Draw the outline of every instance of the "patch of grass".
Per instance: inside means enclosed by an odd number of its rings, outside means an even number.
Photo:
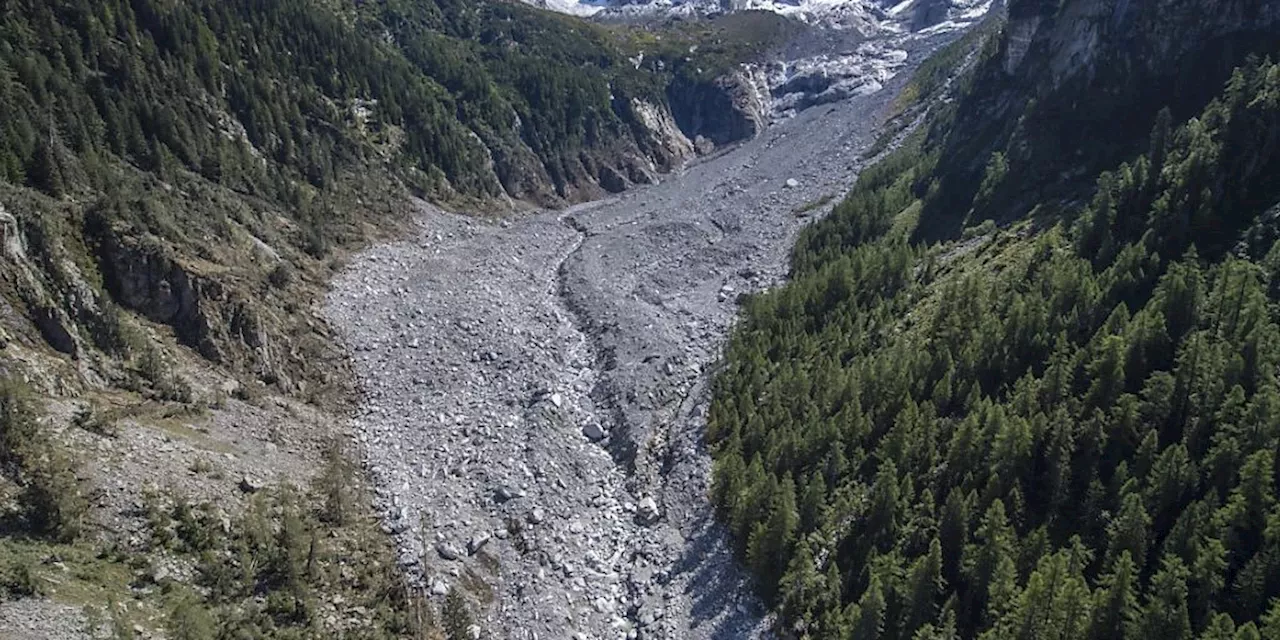
[[[923,208],[923,203],[917,200],[900,212],[894,219],[891,227],[887,234],[890,237],[900,237],[907,240],[914,231],[916,227]]]
[[[793,214],[798,217],[806,215],[827,205],[837,197],[833,194],[826,194],[815,200],[808,202],[794,210]]]
[[[58,601],[75,606],[98,606],[110,600],[132,599],[130,587],[134,572],[128,561],[130,556],[118,554],[93,542],[58,543],[36,538],[18,536],[0,537],[0,592],[6,592],[9,598],[48,596]],[[14,590],[14,581],[25,581],[28,587],[20,590]]]
[[[74,425],[91,433],[105,437],[115,438],[119,436],[118,420],[122,417],[121,411],[117,409],[102,410],[91,404],[86,404],[78,410],[73,419]]]

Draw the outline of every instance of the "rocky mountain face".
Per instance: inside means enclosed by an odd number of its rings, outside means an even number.
[[[959,22],[971,22],[985,14],[992,0],[527,0],[529,4],[555,11],[605,20],[627,20],[702,16],[751,11],[767,11],[791,17],[806,23],[841,29],[874,30],[878,24],[897,20],[915,32]]]
[[[1274,55],[1280,48],[1273,34],[1280,23],[1280,5],[1262,0],[1197,0],[1193,2],[1132,2],[1124,0],[1078,0],[1074,1],[1016,0],[1009,3],[1005,34],[989,48],[957,113],[943,152],[949,163],[940,167],[940,187],[949,191],[951,202],[971,202],[996,151],[1017,179],[1004,181],[999,192],[989,195],[999,216],[1009,218],[1024,214],[1031,203],[1052,194],[1068,197],[1074,192],[1090,189],[1098,172],[1142,151],[1159,110],[1168,107],[1175,122],[1197,114],[1238,66],[1254,55]],[[941,237],[957,230],[967,210],[931,211],[938,224],[921,231]]]
[[[755,6],[628,4],[606,8],[593,14],[593,20],[617,20],[620,14],[653,20],[685,15],[773,11],[801,25],[799,34],[774,51],[709,78],[702,74],[676,75],[665,92],[673,123],[694,143],[695,153],[748,139],[770,124],[791,117],[808,108],[875,93],[905,67],[909,56],[951,39],[989,14],[991,0],[908,0],[900,3],[866,2]]]
[[[696,142],[695,146],[705,149],[752,138],[767,126],[771,112],[769,89],[766,80],[754,69],[748,68],[734,71],[707,83],[675,81],[667,91],[675,122],[682,132]]]

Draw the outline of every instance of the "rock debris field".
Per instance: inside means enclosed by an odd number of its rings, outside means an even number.
[[[562,211],[549,211],[499,223],[420,206],[420,233],[409,241],[375,247],[357,257],[338,279],[324,309],[353,355],[365,398],[354,425],[388,530],[397,538],[401,563],[437,599],[457,586],[477,605],[475,637],[539,640],[626,638],[702,639],[767,637],[770,623],[707,500],[710,460],[703,440],[711,374],[735,314],[738,296],[774,285],[785,275],[787,255],[799,226],[826,209],[812,204],[841,194],[852,184],[904,74],[883,91],[803,112],[735,149],[695,164],[654,186]]]

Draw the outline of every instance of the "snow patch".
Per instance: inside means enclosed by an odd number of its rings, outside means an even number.
[[[869,35],[909,32],[914,17],[921,12],[937,17],[933,24],[915,25],[918,30],[936,33],[961,29],[984,16],[990,8],[993,0],[732,0],[725,2],[718,0],[525,0],[528,4],[571,15],[626,18],[665,16],[686,17],[721,14],[727,11],[764,10],[791,17],[807,23],[834,29],[854,29]]]

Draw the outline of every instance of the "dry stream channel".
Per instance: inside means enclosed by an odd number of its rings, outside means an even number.
[[[880,92],[810,109],[724,154],[696,163],[652,186],[564,211],[546,211],[503,223],[420,207],[419,232],[413,239],[364,251],[337,280],[324,310],[352,353],[365,397],[354,425],[388,530],[397,538],[401,562],[436,598],[457,586],[479,603],[477,625],[487,639],[643,638],[686,639],[766,637],[769,622],[707,501],[710,462],[703,438],[710,376],[736,311],[737,297],[779,283],[796,230],[827,207],[800,213],[808,204],[842,194],[852,183],[908,68]]]

